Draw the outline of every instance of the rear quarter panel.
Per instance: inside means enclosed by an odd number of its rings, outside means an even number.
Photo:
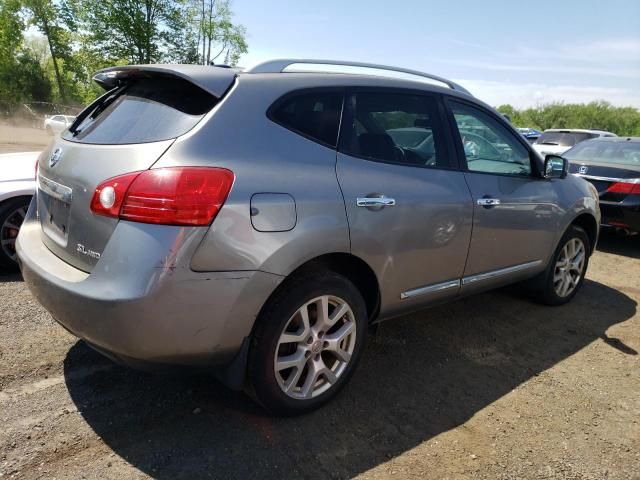
[[[154,166],[198,165],[223,167],[235,172],[235,181],[229,196],[192,259],[192,268],[197,271],[258,270],[285,276],[306,261],[326,253],[350,251],[348,227],[342,195],[335,174],[336,152],[290,131],[266,118],[266,111],[277,98],[295,88],[295,84],[285,81],[270,81],[251,75],[244,75],[236,84],[225,100],[219,104],[197,128],[178,140]],[[257,193],[281,193],[290,195],[295,200],[296,224],[292,230],[279,232],[260,232],[252,226],[250,211],[251,197]]]

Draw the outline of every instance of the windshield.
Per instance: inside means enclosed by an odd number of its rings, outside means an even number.
[[[216,102],[216,98],[190,82],[181,79],[169,77],[156,77],[139,79],[113,90],[79,116],[79,123],[64,134],[64,138],[71,141],[94,144],[128,144],[154,142],[175,138],[185,133],[195,126],[205,114],[211,110]]]
[[[592,140],[592,141],[581,143],[565,153],[564,156],[570,161],[588,161],[602,163],[612,163],[628,165],[640,167],[640,142],[617,142]]]
[[[599,135],[585,132],[544,132],[535,143],[539,144],[565,146],[573,146],[582,141],[597,137]]]

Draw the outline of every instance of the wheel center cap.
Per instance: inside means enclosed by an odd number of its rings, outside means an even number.
[[[323,342],[320,340],[316,340],[311,346],[311,351],[313,354],[317,354],[321,352],[322,350]]]

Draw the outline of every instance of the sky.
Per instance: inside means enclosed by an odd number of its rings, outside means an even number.
[[[248,67],[265,60],[277,58],[312,58],[357,61],[397,66],[423,71],[452,79],[466,88],[475,96],[494,106],[508,103],[518,108],[532,107],[555,101],[579,103],[605,99],[615,105],[640,108],[640,0],[554,0],[521,1],[469,0],[442,1],[424,0],[326,0],[322,1],[290,0],[233,0],[234,21],[246,26],[249,52],[240,59],[240,66]]]

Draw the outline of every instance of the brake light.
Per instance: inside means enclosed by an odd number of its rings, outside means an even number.
[[[136,222],[171,225],[181,225],[204,226],[211,223],[226,200],[234,180],[234,174],[229,170],[221,168],[199,167],[170,167],[136,172],[109,179],[102,183],[96,188],[91,204],[91,209],[94,213]]]
[[[640,194],[640,183],[622,182],[615,182],[610,185],[607,189],[608,192],[624,194]]]

